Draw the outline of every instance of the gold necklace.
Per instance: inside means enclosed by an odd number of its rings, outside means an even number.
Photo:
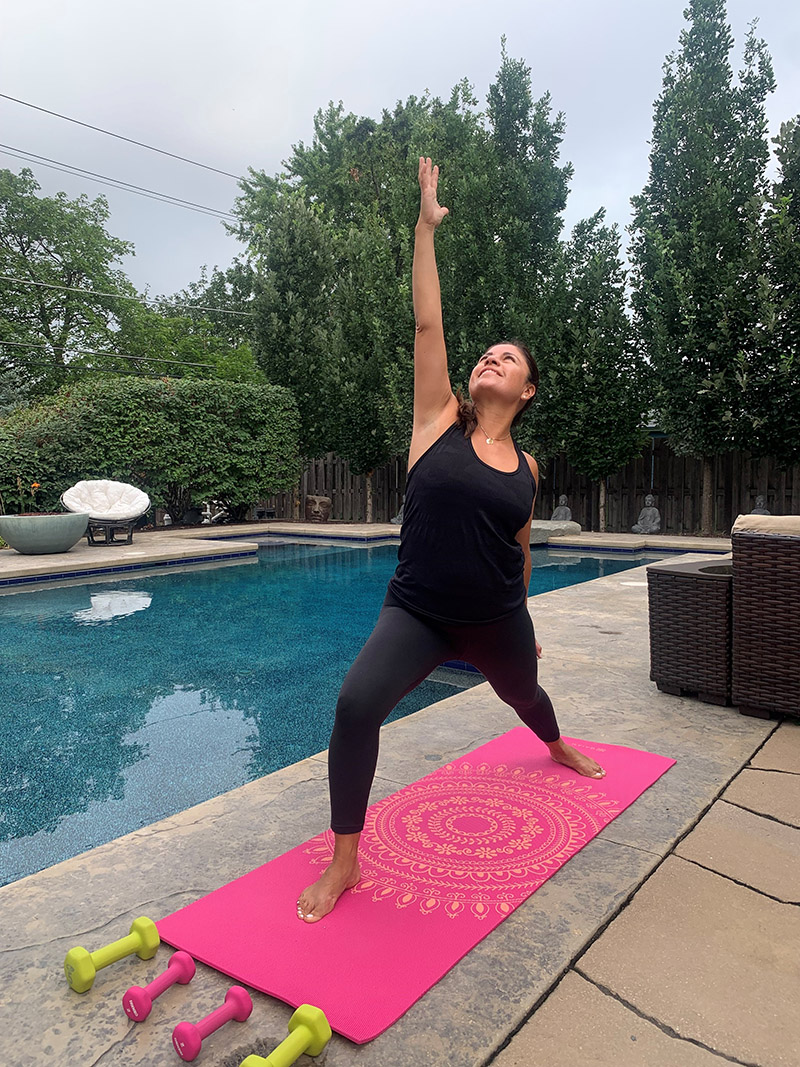
[[[502,438],[496,438],[490,437],[478,421],[478,426],[482,431],[485,437],[486,443],[489,445],[494,444],[495,442],[507,440],[512,436],[511,433]]]

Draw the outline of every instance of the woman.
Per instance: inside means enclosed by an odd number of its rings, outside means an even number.
[[[412,279],[416,323],[414,416],[399,560],[374,630],[342,683],[329,750],[329,778],[335,847],[332,862],[316,882],[304,890],[297,903],[297,917],[311,924],[331,912],[340,894],[360,881],[357,850],[377,761],[379,728],[397,702],[442,662],[452,658],[471,662],[484,674],[496,692],[546,744],[552,758],[585,776],[599,778],[605,773],[595,761],[561,740],[550,698],[537,684],[537,656],[541,654],[527,609],[527,592],[531,569],[530,532],[538,471],[536,462],[513,442],[510,432],[534,398],[539,374],[529,350],[517,342],[505,342],[489,347],[473,369],[468,386],[472,404],[453,394],[449,380],[433,233],[449,211],[437,201],[438,168],[422,157],[419,164],[421,203],[416,231]]]

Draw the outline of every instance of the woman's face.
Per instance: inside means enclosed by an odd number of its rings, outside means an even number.
[[[488,348],[471,373],[469,384],[469,392],[474,402],[494,397],[499,399],[516,400],[524,403],[535,394],[535,387],[529,380],[529,370],[528,363],[522,351],[512,344],[502,343]]]

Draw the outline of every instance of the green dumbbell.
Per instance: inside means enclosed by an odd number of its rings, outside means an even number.
[[[323,1010],[308,1004],[303,1004],[295,1011],[288,1023],[289,1036],[266,1058],[253,1054],[242,1061],[240,1067],[290,1067],[304,1053],[313,1057],[319,1055],[333,1035]]]
[[[132,922],[129,935],[91,953],[81,947],[75,947],[68,952],[64,964],[64,970],[68,983],[72,989],[79,993],[87,992],[92,986],[97,971],[134,953],[143,960],[149,960],[155,955],[160,943],[160,937],[155,923],[147,917],[139,917]]]

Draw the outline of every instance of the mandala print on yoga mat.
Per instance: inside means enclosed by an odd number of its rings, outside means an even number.
[[[597,786],[584,779],[566,779],[559,774],[508,765],[462,761],[444,766],[439,772],[375,804],[368,812],[360,847],[362,879],[352,894],[369,893],[373,900],[392,902],[398,908],[417,907],[424,915],[440,910],[453,920],[463,915],[483,920],[493,913],[505,917],[616,816],[622,808]],[[329,864],[333,851],[333,836],[330,831],[306,850],[315,864]]]

